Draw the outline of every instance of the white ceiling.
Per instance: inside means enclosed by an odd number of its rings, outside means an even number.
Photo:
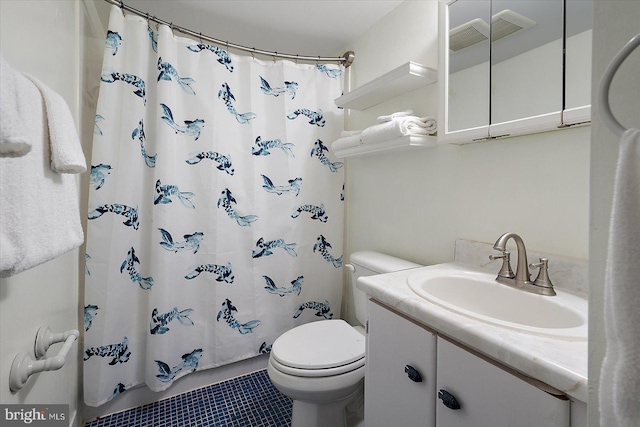
[[[311,56],[339,56],[346,45],[355,40],[376,22],[404,0],[124,0],[125,4],[166,21],[212,37],[248,47],[270,51]]]

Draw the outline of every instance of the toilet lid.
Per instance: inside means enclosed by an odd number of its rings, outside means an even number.
[[[364,361],[365,353],[365,337],[345,321],[340,319],[311,322],[294,328],[286,332],[276,339],[272,346],[271,355],[279,364],[294,368],[309,370],[315,370],[328,369],[351,364],[358,361]]]

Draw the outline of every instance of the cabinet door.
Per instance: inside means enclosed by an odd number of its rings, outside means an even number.
[[[448,61],[448,76],[447,116],[446,129],[451,132],[488,126],[490,118],[490,97],[489,93],[490,83],[490,49],[489,36],[491,17],[491,2],[487,0],[459,0],[450,4],[448,10],[448,25],[449,31],[447,57]],[[469,36],[472,31],[476,38]]]
[[[459,404],[460,409],[449,409],[440,398],[436,410],[437,427],[568,427],[570,423],[570,402],[552,395],[498,367],[443,339],[438,337],[438,354],[437,358],[438,372],[437,391],[444,390],[454,397]]]
[[[374,302],[368,301],[369,319],[367,345],[365,383],[365,418],[367,427],[435,427],[436,339],[434,334],[413,322],[394,313]],[[421,382],[410,379],[408,373],[412,373],[411,367],[421,376]]]
[[[556,126],[560,124],[560,114],[563,104],[563,0],[491,0],[491,125],[542,116],[556,112]],[[492,126],[491,135],[496,137]]]
[[[592,43],[593,0],[566,0],[565,9],[566,22],[565,31],[566,48],[565,69],[565,102],[563,116],[563,125],[590,122]]]
[[[490,44],[489,39],[491,15],[491,0],[439,0],[439,68],[438,72],[440,104],[438,110],[438,142],[463,143],[487,139],[489,135],[490,111]]]

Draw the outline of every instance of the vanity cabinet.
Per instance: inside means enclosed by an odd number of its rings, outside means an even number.
[[[367,331],[367,343],[365,385],[365,418],[367,427],[516,427],[571,427],[571,403],[566,396],[554,389],[491,361],[438,335],[433,331],[394,311],[370,299],[368,303],[369,317]],[[420,373],[421,383],[411,380],[405,370],[408,365]]]
[[[553,395],[524,380],[505,370],[438,336],[437,363],[437,389],[450,393],[459,403],[460,409],[449,409],[441,398],[436,407],[436,427],[507,427],[511,426],[526,427],[566,427],[570,425],[570,402],[566,397]]]
[[[439,0],[439,68],[440,93],[438,142],[462,144],[504,137],[548,131],[590,122],[591,45],[592,0]]]
[[[369,314],[365,371],[365,418],[367,427],[435,427],[436,387],[436,337],[434,333],[420,325],[369,300],[368,305]]]

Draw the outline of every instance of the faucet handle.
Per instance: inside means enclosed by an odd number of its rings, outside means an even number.
[[[533,284],[540,287],[549,288],[553,289],[553,285],[549,277],[548,272],[548,258],[540,258],[538,263],[533,263],[528,266],[534,268],[539,268],[539,272],[537,277],[534,281]],[[555,295],[555,292],[552,293]]]
[[[502,255],[490,255],[489,258],[491,260],[504,259],[500,270],[497,277],[502,277],[510,279],[516,277],[512,270],[510,263],[510,252],[505,250],[506,251],[502,251]]]
[[[548,268],[548,258],[539,258],[539,262],[537,263],[533,263],[529,264],[529,267],[532,268],[544,268],[544,269]]]

